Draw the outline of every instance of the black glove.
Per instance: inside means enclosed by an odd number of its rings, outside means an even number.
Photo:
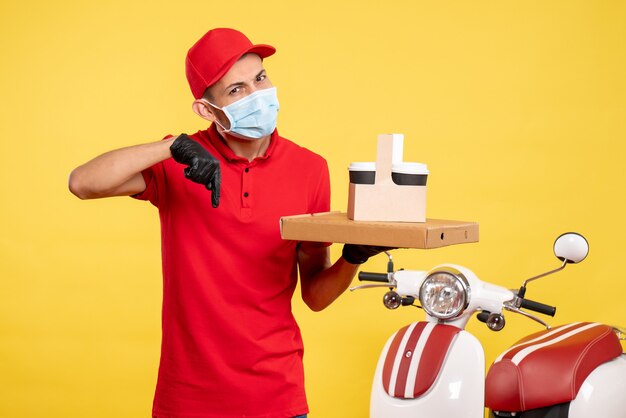
[[[185,134],[182,134],[171,144],[170,149],[173,159],[177,162],[188,166],[184,171],[185,177],[194,182],[202,184],[212,192],[212,206],[216,209],[219,205],[220,196],[221,176],[220,165],[219,161],[208,152],[202,145],[195,141]]]
[[[366,262],[369,258],[378,254],[385,251],[396,249],[397,247],[374,246],[368,245],[345,244],[342,251],[342,256],[348,263],[355,264],[362,264]]]

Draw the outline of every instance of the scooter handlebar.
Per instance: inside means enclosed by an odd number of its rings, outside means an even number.
[[[389,283],[388,276],[388,274],[384,273],[363,272],[359,272],[358,277],[359,281],[367,281],[376,282]]]
[[[548,315],[553,317],[556,312],[556,307],[537,302],[527,299],[522,299],[520,307],[537,312],[543,314]]]

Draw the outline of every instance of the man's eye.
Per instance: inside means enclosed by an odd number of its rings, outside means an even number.
[[[229,93],[230,95],[237,94],[241,89],[240,87],[236,87],[232,89]]]
[[[263,75],[259,75],[257,78],[257,82],[260,82],[265,80],[266,79],[266,75],[264,73]]]

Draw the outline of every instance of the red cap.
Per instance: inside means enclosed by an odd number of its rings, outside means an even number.
[[[234,63],[246,53],[254,53],[263,58],[273,55],[277,49],[269,45],[261,44],[254,45],[243,33],[236,30],[227,28],[216,28],[208,32],[189,49],[186,59],[186,74],[192,93],[196,99],[201,98],[206,88],[218,82],[230,69]]]

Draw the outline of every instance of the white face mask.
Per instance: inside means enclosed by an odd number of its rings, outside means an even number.
[[[226,134],[231,132],[249,139],[259,139],[268,136],[275,130],[279,105],[275,86],[267,89],[259,90],[239,100],[221,108],[205,100],[204,101],[213,107],[224,112],[230,123],[230,128],[226,129],[216,118],[215,121],[223,130]]]

